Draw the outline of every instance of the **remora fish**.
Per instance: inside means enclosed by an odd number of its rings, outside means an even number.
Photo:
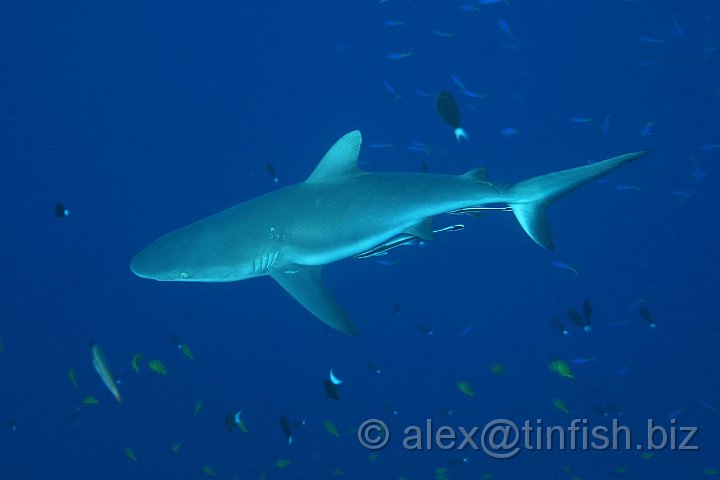
[[[92,359],[93,365],[95,369],[105,385],[118,402],[122,402],[122,400],[118,387],[108,366],[107,362],[101,349],[97,344],[91,344]]]
[[[365,257],[384,250],[402,238],[430,240],[433,235],[432,221],[434,216],[447,213],[476,213],[495,204],[508,205],[526,232],[536,243],[550,250],[554,247],[545,209],[555,201],[585,184],[647,153],[642,151],[623,155],[594,163],[529,179],[512,185],[489,182],[485,168],[477,168],[458,176],[423,173],[371,173],[361,170],[357,164],[361,143],[361,132],[353,131],[336,142],[305,181],[249,200],[172,232],[156,240],[135,256],[129,267],[139,277],[163,281],[204,282],[226,282],[269,275],[310,312],[328,325],[346,334],[357,335],[359,331],[336,302],[320,279],[323,265],[354,256]]]

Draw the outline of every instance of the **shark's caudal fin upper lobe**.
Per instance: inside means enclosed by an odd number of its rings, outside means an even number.
[[[512,209],[521,225],[529,236],[538,244],[549,250],[554,248],[546,211],[547,207],[555,201],[585,184],[627,163],[646,155],[648,151],[640,151],[619,156],[584,166],[552,173],[522,181],[510,187],[508,193],[509,197],[507,203]]]

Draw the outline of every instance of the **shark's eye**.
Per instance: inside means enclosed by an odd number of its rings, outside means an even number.
[[[183,279],[187,279],[190,278],[190,274],[186,272],[180,272],[179,274],[179,278]]]

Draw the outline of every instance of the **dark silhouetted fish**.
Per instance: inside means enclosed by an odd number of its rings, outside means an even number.
[[[54,211],[56,216],[59,218],[63,218],[69,215],[69,210],[64,207],[62,203],[56,203],[54,207]]]
[[[455,136],[459,143],[462,139],[468,140],[467,134],[461,126],[461,118],[459,108],[453,95],[447,91],[441,91],[436,95],[435,102],[436,109],[439,115],[444,122],[453,128]]]
[[[556,317],[552,317],[550,320],[550,324],[556,329],[566,336],[569,335],[568,331],[565,327],[563,323],[560,319]]]
[[[576,310],[572,308],[568,308],[566,312],[568,318],[574,323],[583,329],[586,333],[591,331],[591,327],[590,327],[588,322],[586,322],[585,318]]]
[[[335,400],[339,400],[339,391],[338,386],[333,383],[332,381],[328,380],[324,380],[322,383],[325,388],[326,396],[330,398]]]
[[[281,430],[283,433],[288,439],[288,445],[290,446],[292,443],[292,430],[291,425],[287,417],[285,416],[281,416],[280,419],[280,426]]]
[[[655,328],[656,326],[652,315],[649,309],[645,306],[641,306],[639,310],[640,314],[643,318],[649,325],[651,328]]]

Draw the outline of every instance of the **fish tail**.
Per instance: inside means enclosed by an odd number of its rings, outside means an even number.
[[[511,186],[508,191],[508,203],[525,232],[539,245],[549,250],[553,250],[554,246],[547,217],[546,209],[555,201],[589,182],[649,153],[648,151],[640,151],[615,157],[591,164],[540,176],[525,180]]]

